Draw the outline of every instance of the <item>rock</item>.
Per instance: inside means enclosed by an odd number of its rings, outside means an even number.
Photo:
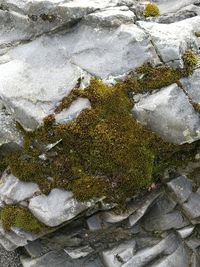
[[[197,32],[200,24],[200,17],[198,16],[196,17],[187,19],[177,22],[169,24],[149,23],[151,22],[138,21],[138,25],[148,33],[151,37],[153,43],[162,59],[165,63],[169,63],[171,61],[177,61],[179,66],[182,66],[182,62],[181,58],[184,51],[192,47],[197,53],[200,43],[199,39],[196,37],[194,33]]]
[[[131,11],[125,6],[126,7],[121,6],[123,7],[106,8],[108,9],[104,10],[89,14],[86,18],[86,22],[90,25],[92,25],[104,27],[116,27],[121,25],[122,24],[130,23],[134,23],[135,19],[135,14]]]
[[[34,259],[29,259],[25,257],[21,258],[22,263],[23,267],[83,267],[81,266],[88,267],[102,267],[102,264],[101,264],[99,259],[97,258],[86,259],[78,260],[70,260],[70,259],[64,251],[54,251],[50,252],[41,257]]]
[[[73,259],[77,259],[85,257],[95,251],[91,248],[91,247],[87,245],[88,246],[84,246],[79,248],[65,248],[64,251]]]
[[[181,79],[181,82],[184,88],[188,94],[194,102],[200,103],[200,93],[199,89],[200,73],[200,69],[196,69],[193,74],[189,77],[184,79]]]
[[[177,231],[181,237],[183,239],[184,239],[191,235],[193,232],[195,228],[195,226],[191,225],[192,226],[188,226],[181,229]]]
[[[73,196],[71,192],[58,189],[53,189],[48,196],[44,195],[37,196],[32,198],[30,201],[29,208],[36,218],[37,218],[42,222],[47,225],[52,227],[57,226],[64,222],[68,221],[76,217],[76,216],[94,205],[95,201],[90,201],[82,203],[77,201]]]
[[[4,144],[7,144],[13,142],[20,144],[22,141],[22,137],[18,130],[17,131],[15,122],[12,116],[5,111],[5,109],[1,109],[0,107],[0,126],[1,124],[0,131],[0,146]]]
[[[162,89],[161,90],[143,98],[137,103],[135,105],[132,111],[135,118],[139,121],[144,125],[151,128],[152,130],[156,132],[167,141],[179,144],[186,143],[186,142],[190,143],[200,138],[200,118],[198,114],[194,110],[193,106],[189,102],[188,98],[180,88],[175,84],[169,86]]]
[[[176,236],[177,235],[171,234],[161,241],[156,245],[152,247],[146,248],[137,252],[136,254],[121,265],[123,267],[133,267],[131,266],[137,267],[141,267],[146,266],[160,255],[162,255],[161,254],[166,256],[173,253],[177,248],[179,244],[179,242]]]
[[[20,262],[19,256],[20,256],[19,252],[13,251],[14,252],[9,252],[5,250],[1,245],[0,247],[0,266],[5,267],[22,267],[22,266]]]
[[[137,223],[140,218],[142,218],[142,217],[148,209],[154,202],[162,193],[162,192],[158,190],[159,191],[153,192],[145,197],[145,198],[137,200],[138,199],[129,202],[128,204],[127,211],[121,214],[117,214],[111,211],[103,212],[101,216],[104,221],[108,223],[116,223],[124,220],[128,218],[130,226],[132,226]]]
[[[187,201],[188,202],[185,202],[182,206],[186,214],[188,215],[190,219],[194,219],[200,217],[200,195],[196,193],[192,193]]]
[[[178,211],[174,211],[166,214],[159,214],[159,213],[155,215],[154,212],[150,212],[143,221],[142,224],[145,230],[148,231],[164,231],[172,229],[177,229],[188,225],[189,223],[189,221]]]
[[[57,103],[75,86],[78,78],[85,74],[80,68],[79,68],[69,63],[67,54],[61,44],[57,43],[58,39],[56,37],[52,41],[50,37],[42,37],[32,42],[18,47],[12,50],[9,55],[10,58],[8,62],[0,65],[1,72],[0,85],[0,94],[2,97],[4,103],[16,119],[27,129],[35,129],[42,121],[42,119],[52,111]],[[32,56],[34,53],[34,59]]]
[[[33,183],[22,182],[13,175],[12,174],[8,174],[5,172],[2,176],[0,182],[0,199],[7,204],[15,204],[20,202],[26,200],[30,199],[35,193],[40,193],[40,190],[37,184]]]
[[[68,109],[65,109],[58,114],[55,115],[56,123],[60,124],[64,124],[76,118],[83,110],[91,107],[89,100],[85,98],[78,98],[77,100],[73,101],[73,102]]]
[[[14,117],[18,121],[27,129],[33,129],[37,127],[45,116],[52,112],[57,104],[64,96],[68,95],[71,90],[76,84],[78,78],[83,77],[87,78],[91,74],[100,78],[105,79],[111,76],[116,76],[124,73],[146,61],[160,62],[146,33],[134,24],[126,25],[122,24],[120,27],[112,29],[108,28],[100,30],[83,24],[77,27],[72,31],[63,35],[43,36],[27,44],[24,44],[11,50],[5,55],[0,58],[3,62],[0,66],[1,77],[0,78],[0,92],[3,102]],[[111,39],[113,45],[110,46]]]
[[[190,259],[189,258],[187,249],[182,245],[180,245],[175,252],[171,255],[170,255],[164,259],[159,261],[159,260],[151,266],[154,267],[188,267],[190,263]]]
[[[184,176],[177,177],[179,178],[174,179],[168,183],[167,184],[169,188],[173,193],[175,197],[178,201],[179,203],[183,203],[184,202],[188,199],[192,192],[193,185],[192,181],[188,179]]]
[[[111,267],[115,266],[116,267],[120,267],[124,265],[122,263],[129,261],[134,255],[136,250],[136,242],[133,240],[131,240],[131,241],[123,243],[116,247],[111,250],[109,250],[103,251],[102,256],[104,262],[107,267]]]

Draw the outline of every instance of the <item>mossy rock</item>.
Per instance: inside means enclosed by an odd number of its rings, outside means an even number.
[[[144,16],[149,17],[155,17],[160,15],[160,11],[158,6],[156,6],[158,5],[154,3],[150,3],[146,5],[144,11]]]
[[[34,233],[38,233],[44,230],[45,229],[47,229],[47,226],[44,225],[35,218],[30,211],[26,208],[13,205],[9,205],[11,206],[7,206],[0,209],[0,218],[4,227],[5,231],[9,231],[11,227],[11,226],[15,226],[31,232]]]
[[[24,150],[7,157],[7,163],[10,167],[13,174],[23,181],[36,182],[44,193],[48,193],[51,189],[56,187],[72,191],[77,199],[83,201],[95,197],[105,197],[107,202],[113,202],[123,205],[128,198],[148,187],[150,183],[158,178],[168,166],[175,167],[192,159],[199,144],[184,145],[180,146],[166,142],[154,133],[144,127],[133,118],[131,113],[134,103],[131,97],[133,92],[142,92],[161,88],[177,81],[184,75],[185,71],[164,66],[155,67],[148,63],[135,70],[142,74],[142,78],[131,77],[110,87],[95,78],[85,90],[76,88],[68,96],[64,98],[56,109],[57,113],[68,107],[77,97],[85,97],[89,99],[92,107],[86,109],[73,121],[65,125],[56,125],[54,114],[45,118],[44,125],[33,132],[22,131],[24,135]],[[58,141],[62,139],[50,152],[45,149],[47,145]],[[186,55],[184,63],[191,67],[196,62],[189,63]],[[45,154],[46,160],[41,159],[40,154]]]

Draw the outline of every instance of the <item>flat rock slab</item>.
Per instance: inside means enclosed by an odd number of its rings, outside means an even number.
[[[86,202],[82,203],[83,202],[78,202],[73,196],[72,192],[62,190],[58,189],[53,189],[48,196],[44,195],[39,195],[41,196],[34,197],[30,200],[29,207],[30,210],[34,215],[37,218],[42,222],[47,225],[53,227],[53,226],[57,226],[64,222],[68,221],[76,217],[76,216],[94,205],[95,202],[91,200],[91,201]]]
[[[179,203],[183,203],[184,202],[188,199],[192,192],[193,186],[193,185],[192,181],[188,179],[188,178],[184,176],[177,177],[179,178],[174,179],[168,183],[167,184],[168,188],[171,190],[178,201]]]
[[[198,52],[198,48],[200,44],[200,39],[195,36],[195,32],[199,31],[200,21],[200,17],[199,16],[187,19],[177,22],[169,24],[154,23],[141,21],[138,22],[139,26],[147,31],[151,37],[152,41],[156,47],[158,52],[162,58],[165,63],[169,63],[171,61],[177,61],[177,65],[181,66],[182,64],[181,58],[184,51],[192,47]]]
[[[186,142],[190,143],[200,138],[200,118],[199,114],[195,111],[193,107],[190,103],[188,98],[182,90],[175,83],[169,86],[164,88],[159,91],[143,97],[138,103],[136,103],[132,111],[135,118],[139,121],[144,125],[150,128],[157,133],[167,141],[179,144],[186,143]]]
[[[0,183],[0,199],[7,204],[15,204],[25,200],[27,200],[32,197],[36,193],[40,193],[40,190],[37,184],[33,183],[29,183],[20,181],[20,180],[13,175],[4,173],[1,178]]]
[[[190,97],[194,102],[200,103],[200,92],[199,88],[200,80],[200,69],[196,69],[193,74],[189,77],[184,79],[181,79],[181,82],[184,88]]]

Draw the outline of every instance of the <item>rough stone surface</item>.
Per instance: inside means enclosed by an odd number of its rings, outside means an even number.
[[[0,199],[7,204],[13,204],[18,203],[22,201],[26,200],[32,197],[35,193],[39,193],[40,191],[38,185],[33,183],[27,183],[20,181],[14,176],[12,174],[8,175],[5,173],[4,172],[0,181]]]
[[[157,17],[145,17],[143,13],[147,1],[141,0],[0,0],[0,154],[18,148],[22,143],[21,136],[14,125],[17,120],[28,130],[38,128],[45,116],[53,112],[62,99],[69,94],[81,78],[80,88],[85,88],[93,76],[111,84],[122,79],[134,68],[148,61],[157,65],[161,63],[176,67],[183,67],[182,56],[187,49],[191,49],[199,55],[200,39],[195,33],[200,31],[200,0],[154,0],[160,10],[161,15]],[[200,193],[198,172],[193,182],[187,177],[190,169],[195,170],[199,168],[199,157],[197,153],[195,162],[185,167],[184,173],[168,175],[166,180],[161,178],[161,184],[152,185],[151,191],[129,200],[127,210],[121,214],[116,214],[113,210],[114,205],[107,205],[98,200],[81,203],[75,200],[72,193],[57,189],[52,190],[49,195],[43,195],[35,184],[21,182],[11,174],[4,173],[0,182],[0,207],[12,204],[27,206],[40,221],[51,227],[57,226],[39,235],[35,235],[14,226],[6,233],[0,221],[0,243],[7,251],[0,247],[0,267],[21,267],[19,260],[21,254],[22,267],[174,267],[200,267]],[[182,89],[175,84],[157,91],[141,95],[133,95],[136,102],[132,113],[138,121],[147,126],[169,141],[180,144],[200,139],[200,124],[199,115],[192,106],[191,101],[200,103],[199,82],[200,72],[199,64],[191,77],[181,79]],[[88,99],[79,98],[59,114],[55,114],[56,123],[66,123],[76,118],[83,109],[91,107]],[[58,143],[54,143],[46,147],[47,152]],[[14,253],[12,250],[25,246]],[[39,158],[44,159],[44,153]]]
[[[75,217],[82,212],[86,210],[91,207],[94,203],[92,200],[84,203],[81,203],[74,199],[73,194],[70,192],[58,189],[53,189],[48,196],[42,195],[34,197],[30,200],[29,208],[31,211],[35,216],[37,218],[45,224],[52,227],[57,226],[62,223]]]
[[[175,84],[171,85],[161,90],[143,98],[137,103],[135,105],[132,111],[134,116],[138,120],[144,125],[148,126],[154,131],[160,134],[162,137],[171,142],[178,143],[192,142],[195,140],[199,139],[200,133],[200,121],[199,114],[194,110],[193,106],[189,103],[188,98],[180,88]]]

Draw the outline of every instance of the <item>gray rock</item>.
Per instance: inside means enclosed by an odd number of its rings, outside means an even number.
[[[21,260],[23,267],[84,267],[104,267],[103,265],[98,258],[85,259],[79,260],[70,260],[70,259],[64,251],[54,251],[50,252],[41,257],[35,259],[31,259],[26,257],[21,258]]]
[[[14,142],[18,144],[20,144],[22,141],[22,137],[18,130],[16,129],[16,125],[14,119],[13,121],[13,117],[4,110],[3,109],[2,111],[0,107],[0,125],[1,125],[0,130],[0,146],[7,143]]]
[[[93,13],[88,15],[85,20],[86,20],[87,24],[92,25],[100,26],[105,27],[116,27],[121,25],[122,24],[130,23],[134,23],[135,19],[135,14],[126,7],[127,6],[123,7],[124,6],[120,7],[108,8],[107,9]]]
[[[189,77],[184,79],[181,79],[181,82],[185,90],[186,90],[188,94],[194,102],[200,103],[200,92],[199,88],[200,74],[200,69],[196,69],[193,74]]]
[[[67,254],[68,255],[73,259],[76,259],[83,258],[94,252],[94,251],[89,245],[85,245],[87,246],[83,246],[78,248],[65,248],[64,250]]]
[[[163,259],[150,266],[153,267],[188,267],[190,263],[190,259],[188,254],[188,250],[182,245],[180,245],[174,253]]]
[[[169,86],[162,89],[161,90],[143,98],[137,103],[135,105],[132,111],[135,118],[141,122],[144,125],[150,128],[157,133],[166,140],[174,143],[181,144],[186,142],[190,143],[200,138],[200,118],[198,114],[194,110],[193,106],[189,102],[188,98],[180,88],[175,84]]]
[[[185,202],[182,206],[186,214],[188,215],[190,219],[194,219],[200,217],[200,195],[196,193],[192,193],[187,201],[188,202]]]
[[[187,177],[183,176],[177,177],[179,178],[174,179],[168,183],[167,182],[168,187],[173,193],[173,194],[178,201],[178,202],[182,203],[186,201],[188,199],[192,192],[193,184],[191,180],[187,179]]]
[[[58,189],[53,189],[48,196],[44,195],[42,195],[34,197],[30,200],[29,207],[30,210],[34,215],[37,218],[42,222],[47,225],[53,227],[53,226],[57,226],[64,222],[68,221],[74,218],[79,214],[86,210],[94,205],[95,201],[90,201],[82,203],[77,201],[73,196],[72,192],[62,190]]]
[[[177,249],[179,244],[179,241],[176,236],[177,235],[171,234],[164,239],[156,245],[152,247],[146,248],[142,250],[137,252],[132,258],[122,265],[124,267],[133,267],[131,266],[137,267],[141,267],[146,266],[160,255],[162,255],[161,254],[166,256],[171,254]]]
[[[114,267],[119,267],[123,266],[123,263],[128,261],[134,256],[136,249],[136,244],[135,240],[131,240],[131,241],[123,243],[116,247],[111,250],[109,250],[103,251],[102,256],[103,260],[105,263],[106,267],[111,267],[116,266]]]
[[[177,231],[181,237],[183,239],[184,239],[191,235],[193,232],[195,228],[195,226],[191,225],[192,226],[188,226],[181,229]]]
[[[40,193],[40,190],[37,184],[24,182],[21,181],[11,174],[4,173],[1,178],[0,183],[0,197],[1,201],[3,201],[7,204],[15,204],[28,199],[32,197],[35,193]]]
[[[164,24],[145,22],[142,21],[138,22],[139,26],[149,33],[154,44],[163,61],[166,63],[176,60],[181,67],[182,63],[181,57],[185,50],[192,47],[192,48],[197,51],[200,44],[200,40],[196,37],[194,33],[198,31],[200,23],[200,17],[198,16],[193,18],[187,19],[177,22],[170,24]]]
[[[190,223],[189,222],[179,211],[174,211],[169,213],[163,214],[159,214],[159,213],[155,215],[150,212],[145,218],[142,223],[143,226],[146,231],[164,231],[172,229],[178,229],[182,227],[186,226]]]
[[[116,76],[124,73],[146,61],[150,61],[159,62],[155,50],[145,32],[134,24],[126,25],[122,25],[116,29],[100,29],[85,25],[80,25],[70,32],[62,35],[47,36],[43,36],[27,44],[21,45],[11,50],[5,55],[0,58],[1,63],[0,68],[1,75],[0,80],[0,94],[4,103],[15,119],[21,123],[26,129],[34,129],[40,124],[45,116],[52,112],[57,104],[64,96],[68,95],[71,90],[76,84],[78,78],[83,77],[89,77],[89,73],[100,78],[107,78],[110,76]],[[112,40],[112,45],[109,44]]]
[[[73,101],[73,102],[68,109],[65,109],[58,114],[55,115],[56,123],[60,124],[64,124],[76,118],[83,110],[91,107],[91,105],[88,99],[84,98],[78,98],[77,100]]]

